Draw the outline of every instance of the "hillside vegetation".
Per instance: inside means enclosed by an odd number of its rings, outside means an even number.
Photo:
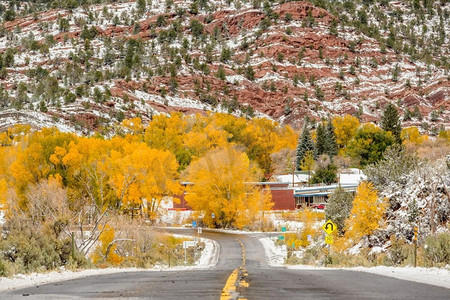
[[[174,111],[193,113],[208,111],[223,112],[250,117],[263,116],[301,129],[305,115],[318,121],[328,115],[353,114],[365,122],[377,120],[387,103],[394,103],[401,114],[403,125],[413,125],[436,136],[449,122],[449,1],[444,1],[314,1],[151,1],[141,0],[136,2],[120,1],[3,1],[0,11],[3,22],[0,28],[0,128],[25,123],[41,128],[53,124],[64,130],[88,133],[93,131],[110,132],[116,122],[137,116],[148,122],[154,115]]]

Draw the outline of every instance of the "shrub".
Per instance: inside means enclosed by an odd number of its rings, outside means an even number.
[[[391,246],[388,251],[388,260],[383,263],[387,264],[391,264],[394,266],[400,265],[408,258],[411,247],[411,246],[406,243],[404,239],[398,239],[394,236],[392,236],[390,240],[391,240]]]
[[[425,246],[425,251],[424,251],[426,263],[431,266],[444,266],[450,264],[450,232],[445,232],[432,236],[428,236],[425,241],[426,245]]]

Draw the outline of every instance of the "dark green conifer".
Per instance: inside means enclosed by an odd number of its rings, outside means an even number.
[[[326,153],[327,149],[327,144],[326,146],[327,140],[326,132],[325,129],[325,125],[324,127],[323,123],[319,123],[316,130],[316,156],[319,156]]]
[[[400,120],[398,112],[395,106],[392,103],[388,104],[383,113],[383,115],[381,119],[381,127],[385,132],[390,131],[394,137],[397,143],[401,143],[401,133],[402,129]]]
[[[326,125],[325,131],[326,143],[325,142],[326,147],[326,151],[325,153],[331,158],[332,158],[336,155],[337,155],[338,150],[338,146],[336,141],[336,137],[334,127],[332,123],[331,119],[329,119]]]
[[[315,150],[314,143],[313,143],[308,125],[306,122],[302,133],[299,138],[297,147],[296,164],[296,169],[299,170],[301,169],[301,163],[307,151],[312,151],[314,154]]]

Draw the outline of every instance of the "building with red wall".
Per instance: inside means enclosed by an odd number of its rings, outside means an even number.
[[[270,189],[274,205],[271,210],[293,210],[296,208],[295,205],[294,190],[292,188],[288,187],[289,183],[285,182],[257,182],[255,183],[251,183],[263,189]],[[185,199],[185,191],[183,194],[174,196],[173,207],[174,210],[191,210]],[[189,183],[183,183],[185,188]]]

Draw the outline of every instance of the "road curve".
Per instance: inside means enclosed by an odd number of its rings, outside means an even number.
[[[9,298],[18,299],[30,297],[34,299],[89,298],[136,298],[159,299],[222,299],[230,297],[252,299],[409,299],[450,299],[450,290],[445,288],[396,279],[367,273],[343,270],[291,270],[284,268],[271,268],[266,264],[263,246],[253,237],[246,235],[203,231],[202,236],[216,240],[220,246],[219,258],[216,266],[208,270],[128,272],[81,278],[22,289],[0,294],[1,299]],[[241,284],[237,287],[230,283],[230,279],[234,282],[233,272],[239,272],[237,280]],[[196,231],[190,229],[175,231],[182,234],[192,234]],[[228,286],[234,290],[228,294],[222,292]]]

